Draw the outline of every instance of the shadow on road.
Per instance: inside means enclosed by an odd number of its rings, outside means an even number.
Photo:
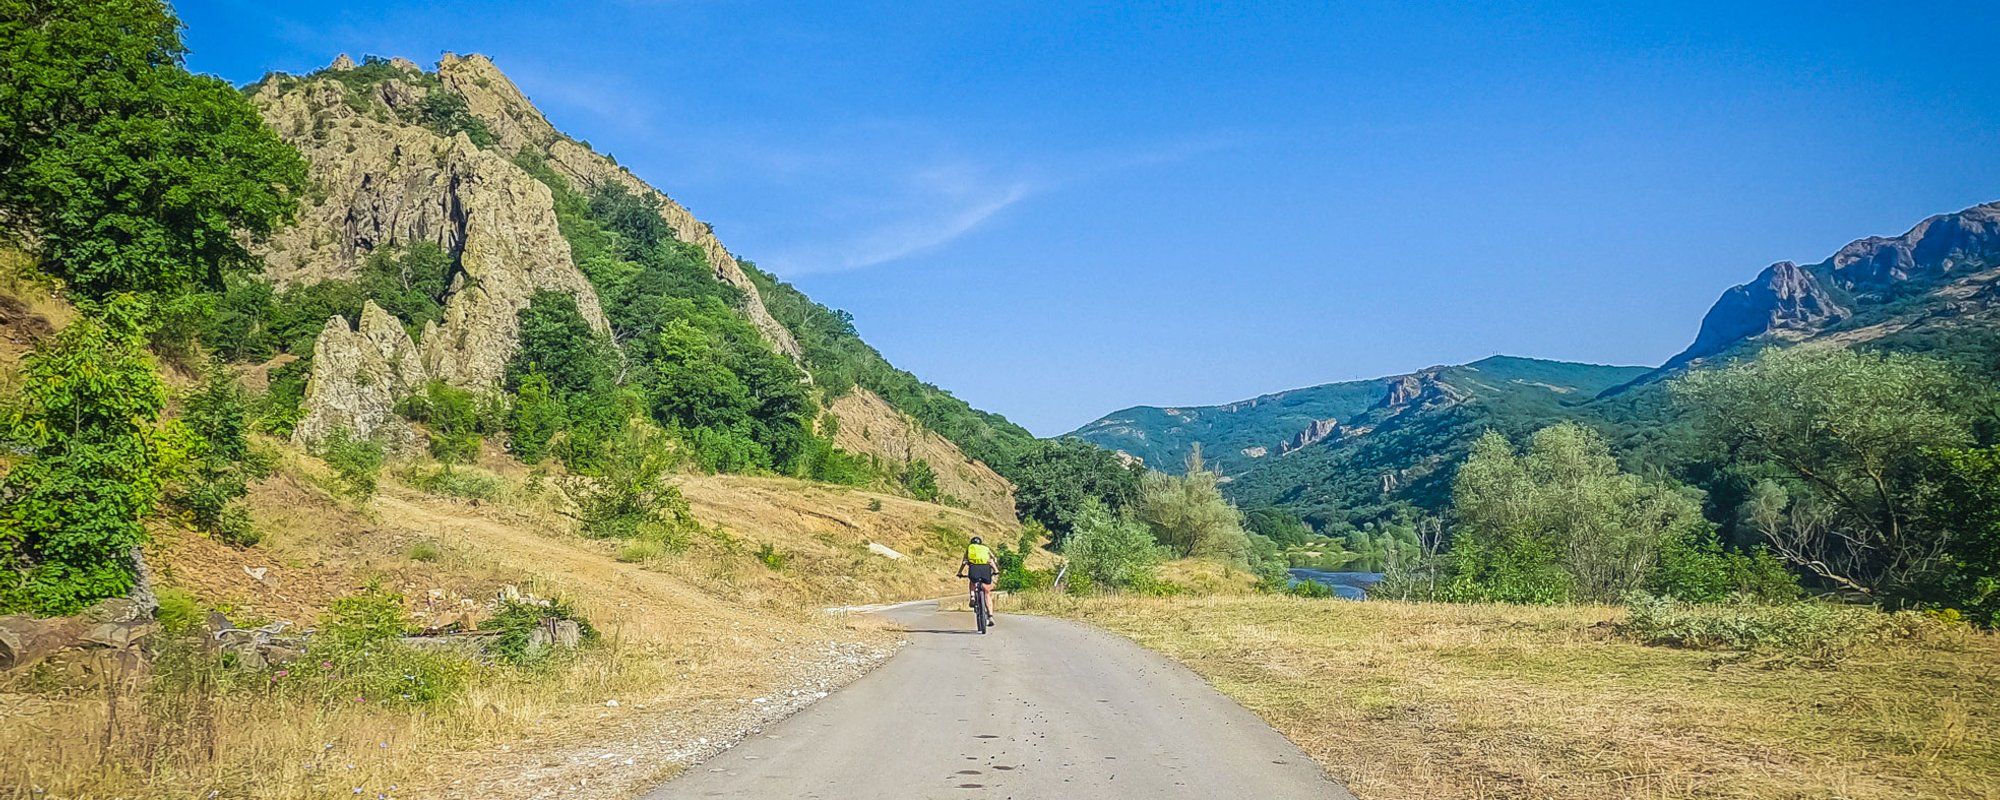
[[[911,633],[940,634],[966,634],[977,635],[979,632],[975,630],[965,629],[907,629],[906,632]]]

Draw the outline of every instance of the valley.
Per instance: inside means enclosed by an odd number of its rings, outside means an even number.
[[[1728,220],[1715,174],[1753,184],[1769,156],[1867,149],[1848,141],[1767,150],[1673,138],[1799,131],[1756,124],[1671,126],[1598,112],[1614,91],[1488,131],[1488,96],[1450,93],[1521,65],[1457,46],[1567,27],[1472,19],[1447,58],[1348,85],[1326,137],[1296,148],[1311,92],[1358,71],[1322,63],[1286,85],[1263,60],[1344,56],[1374,44],[1366,14],[1320,19],[1327,47],[1291,42],[1319,31],[1250,7],[1032,30],[1067,7],[1014,15],[1000,41],[969,6],[833,12],[839,26],[797,24],[826,9],[585,4],[550,16],[501,4],[472,25],[432,7],[176,8],[161,0],[0,2],[0,799],[809,797],[1856,798],[2000,798],[2000,203],[1981,204],[1847,244],[1817,263],[1776,262],[1720,295],[1683,351],[1659,364],[1583,364],[1509,354],[1278,391],[1215,406],[1131,406],[1046,438],[965,398],[995,399],[1030,422],[1122,368],[1185,380],[1210,342],[1257,342],[1231,357],[1287,359],[1377,297],[1474,315],[1527,286],[1549,307],[1594,301],[1608,283],[1670,284],[1696,247],[1652,232],[1710,227],[1760,247],[1781,237]],[[1674,145],[1606,171],[1583,136],[1599,126]],[[1424,339],[1380,327],[1342,346],[1411,355]],[[1197,131],[1175,121],[1268,95],[1283,101]],[[1320,274],[1295,299],[1243,293],[1301,269]],[[1845,113],[1862,101],[1828,70],[1811,73]],[[976,299],[945,309],[931,289],[980,280]],[[1407,114],[1360,114],[1376,95],[1416,99]],[[356,41],[399,42],[403,54],[333,55]],[[439,48],[510,40],[536,35],[492,57]],[[1239,17],[1284,35],[1209,36]],[[1595,191],[1659,204],[1580,209]],[[1433,313],[1424,323],[1469,338],[1479,325]],[[195,42],[243,60],[211,75]],[[1758,154],[1737,163],[1682,163],[1710,150]],[[871,302],[868,326],[823,299]],[[1690,79],[1665,70],[1619,92]],[[1115,195],[1143,177],[1173,190]],[[1038,48],[1060,57],[1009,69]]]

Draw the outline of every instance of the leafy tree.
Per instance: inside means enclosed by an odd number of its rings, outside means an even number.
[[[940,498],[940,492],[935,471],[929,462],[923,459],[913,459],[905,465],[899,477],[899,482],[910,495],[919,500],[934,501]]]
[[[98,599],[124,594],[134,584],[134,556],[146,537],[142,519],[153,511],[166,481],[184,460],[189,445],[184,428],[158,422],[168,396],[139,330],[143,304],[124,296],[113,299],[100,316],[86,315],[26,356],[22,396],[5,421],[5,434],[12,447],[27,456],[0,480],[0,610],[71,613]]]
[[[543,290],[531,296],[529,305],[519,312],[519,348],[506,370],[506,386],[511,391],[518,391],[521,380],[530,373],[539,373],[548,381],[556,396],[568,403],[578,398],[601,396],[609,392],[614,383],[617,359],[609,344],[593,330],[576,305],[575,297],[567,293]]]
[[[1920,518],[1928,450],[1961,447],[1971,442],[1964,379],[1943,364],[1920,356],[1869,354],[1835,348],[1768,349],[1754,359],[1722,369],[1697,371],[1679,380],[1673,389],[1714,448],[1777,469],[1785,478],[1765,488],[1756,520],[1776,552],[1829,584],[1872,597],[1902,596],[1941,559],[1946,535]]]
[[[1247,558],[1249,543],[1242,525],[1242,514],[1222,496],[1218,488],[1220,475],[1205,470],[1198,445],[1189,457],[1186,473],[1179,477],[1151,471],[1142,477],[1138,496],[1132,507],[1134,517],[1148,526],[1159,541],[1179,557],[1208,556],[1241,563]]]
[[[1034,442],[1013,464],[1006,474],[1016,484],[1016,502],[1022,519],[1040,522],[1060,541],[1067,535],[1087,501],[1094,500],[1107,508],[1123,509],[1138,496],[1140,469],[1123,464],[1109,451],[1076,439],[1057,439]]]
[[[495,401],[483,402],[469,392],[438,381],[432,381],[419,393],[406,398],[398,404],[398,411],[408,419],[424,423],[430,428],[429,447],[432,456],[447,464],[468,462],[477,458],[483,434],[498,430],[502,416]]]
[[[679,529],[691,520],[688,505],[675,487],[666,484],[663,479],[674,463],[665,435],[642,423],[633,423],[611,440],[596,476],[572,476],[565,485],[565,491],[577,505],[576,517],[585,536],[596,538],[635,538],[652,531]]]
[[[1283,509],[1274,507],[1263,507],[1247,511],[1244,516],[1244,526],[1248,531],[1266,538],[1280,548],[1305,545],[1314,535],[1313,529],[1295,515]]]
[[[1457,517],[1445,595],[1454,599],[1479,599],[1515,602],[1611,601],[1648,583],[1665,550],[1686,543],[1712,543],[1714,531],[1700,513],[1700,500],[1685,488],[1652,482],[1620,471],[1603,438],[1594,431],[1574,423],[1562,423],[1536,432],[1525,455],[1517,455],[1509,442],[1496,432],[1483,436],[1455,477],[1454,510]]]
[[[249,400],[245,391],[220,360],[211,360],[201,386],[185,400],[181,418],[194,439],[193,468],[187,478],[170,492],[170,501],[187,513],[194,526],[228,543],[247,546],[259,540],[246,512],[237,502],[248,493],[248,482],[258,468],[248,446]]]
[[[1133,588],[1149,584],[1163,555],[1152,534],[1143,523],[1112,512],[1094,497],[1083,501],[1077,510],[1073,529],[1060,548],[1073,569],[1087,577],[1091,585],[1117,589]]]
[[[414,337],[419,336],[426,322],[442,320],[443,302],[454,267],[453,259],[437,243],[424,241],[414,243],[405,248],[380,248],[369,255],[360,274],[359,287],[360,293],[403,322],[407,331]]]
[[[84,295],[100,297],[128,289],[176,294],[192,286],[221,287],[224,274],[256,267],[237,234],[265,235],[290,217],[305,182],[305,165],[300,156],[266,127],[244,97],[219,79],[189,74],[181,65],[186,49],[179,35],[180,21],[159,0],[5,0],[0,3],[0,123],[0,209],[39,244],[48,270]]]
[[[1924,577],[1922,596],[1932,604],[1961,610],[1980,625],[2000,628],[2000,448],[1991,448],[1950,450],[1935,453],[1927,475],[1931,492],[1925,501],[1923,514],[1928,527],[1947,533],[1942,562]]]
[[[566,426],[564,409],[548,379],[539,373],[531,372],[520,379],[507,421],[509,451],[526,463],[538,463],[544,458],[555,435]]]

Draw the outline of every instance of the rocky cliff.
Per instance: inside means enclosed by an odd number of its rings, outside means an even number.
[[[483,56],[445,55],[432,73],[405,59],[356,63],[344,56],[327,69],[304,78],[273,74],[252,89],[253,101],[268,122],[309,161],[311,187],[296,223],[260,246],[270,280],[284,286],[355,277],[372,254],[425,242],[437,244],[453,264],[441,319],[410,337],[399,320],[371,303],[358,319],[331,319],[317,339],[304,411],[294,439],[314,445],[339,428],[404,446],[416,436],[393,412],[396,401],[434,380],[478,392],[496,387],[517,347],[518,313],[538,290],[570,294],[591,326],[608,331],[597,291],[574,263],[547,185],[516,163],[524,155],[544,162],[557,176],[585,195],[606,184],[657,200],[660,216],[677,238],[699,248],[717,280],[731,284],[744,298],[739,310],[773,349],[803,363],[804,355],[793,334],[768,311],[758,287],[712,230],[684,207],[606,157],[558,131],[508,78]],[[1005,479],[869,392],[859,387],[827,407],[840,424],[840,446],[894,464],[915,454],[932,463],[944,491],[988,513],[1012,515],[1012,487]]]
[[[608,329],[594,290],[576,267],[556,222],[550,190],[505,157],[474,144],[466,134],[445,135],[406,120],[433,91],[412,64],[403,78],[381,80],[359,93],[331,76],[314,79],[269,78],[252,96],[267,122],[308,159],[312,187],[296,222],[261,246],[269,278],[282,286],[355,275],[372,252],[424,242],[437,243],[455,264],[440,323],[431,323],[414,341],[396,324],[340,332],[331,326],[321,335],[305,415],[295,437],[311,444],[335,428],[403,438],[386,402],[330,402],[332,398],[375,398],[408,390],[347,357],[371,348],[395,350],[410,357],[405,370],[462,388],[484,390],[496,385],[515,349],[519,312],[537,290],[555,290],[575,296],[585,319],[601,330]]]
[[[1767,268],[1751,282],[1728,289],[1704,317],[1694,343],[1663,366],[1663,372],[1758,341],[1793,342],[1848,328],[1878,327],[1890,318],[1963,294],[1966,285],[1990,283],[1987,274],[2000,265],[2000,203],[1990,203],[1926,219],[1899,237],[1867,237],[1850,243],[1822,262],[1807,266],[1782,261]]]

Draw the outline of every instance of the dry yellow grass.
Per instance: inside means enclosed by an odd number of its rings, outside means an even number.
[[[1367,800],[1401,798],[1843,798],[2000,798],[2000,640],[1980,635],[1950,649],[1912,647],[1859,654],[1833,669],[1775,667],[1720,658],[1716,654],[1643,646],[1621,639],[1609,626],[1621,610],[1370,602],[1358,603],[1258,597],[1068,599],[1044,596],[1028,599],[1029,608],[1101,625],[1186,664],[1274,725]]]
[[[361,506],[332,497],[320,463],[286,450],[278,474],[254,488],[251,516],[267,539],[256,548],[234,549],[190,533],[162,529],[150,555],[165,585],[186,590],[244,622],[284,619],[310,625],[333,599],[371,585],[400,592],[422,613],[435,590],[446,600],[489,597],[503,584],[573,599],[606,637],[571,663],[540,672],[482,669],[464,696],[418,710],[324,706],[249,691],[219,694],[193,727],[174,720],[147,720],[137,692],[121,696],[109,750],[102,739],[111,706],[102,688],[55,690],[31,676],[12,676],[0,694],[0,798],[194,797],[299,798],[361,794],[400,797],[623,796],[670,776],[687,758],[857,675],[894,649],[896,634],[868,620],[821,614],[822,606],[935,596],[955,586],[956,543],[972,533],[1011,539],[1015,527],[956,509],[785,479],[695,476],[676,479],[709,532],[692,536],[685,550],[629,563],[618,561],[619,543],[580,539],[524,467],[490,458],[480,466],[504,480],[503,498],[479,503],[423,495],[386,475],[383,493]],[[868,551],[871,540],[907,555],[898,561]],[[775,569],[757,557],[764,544],[784,557]],[[144,757],[156,745],[173,757]]]

